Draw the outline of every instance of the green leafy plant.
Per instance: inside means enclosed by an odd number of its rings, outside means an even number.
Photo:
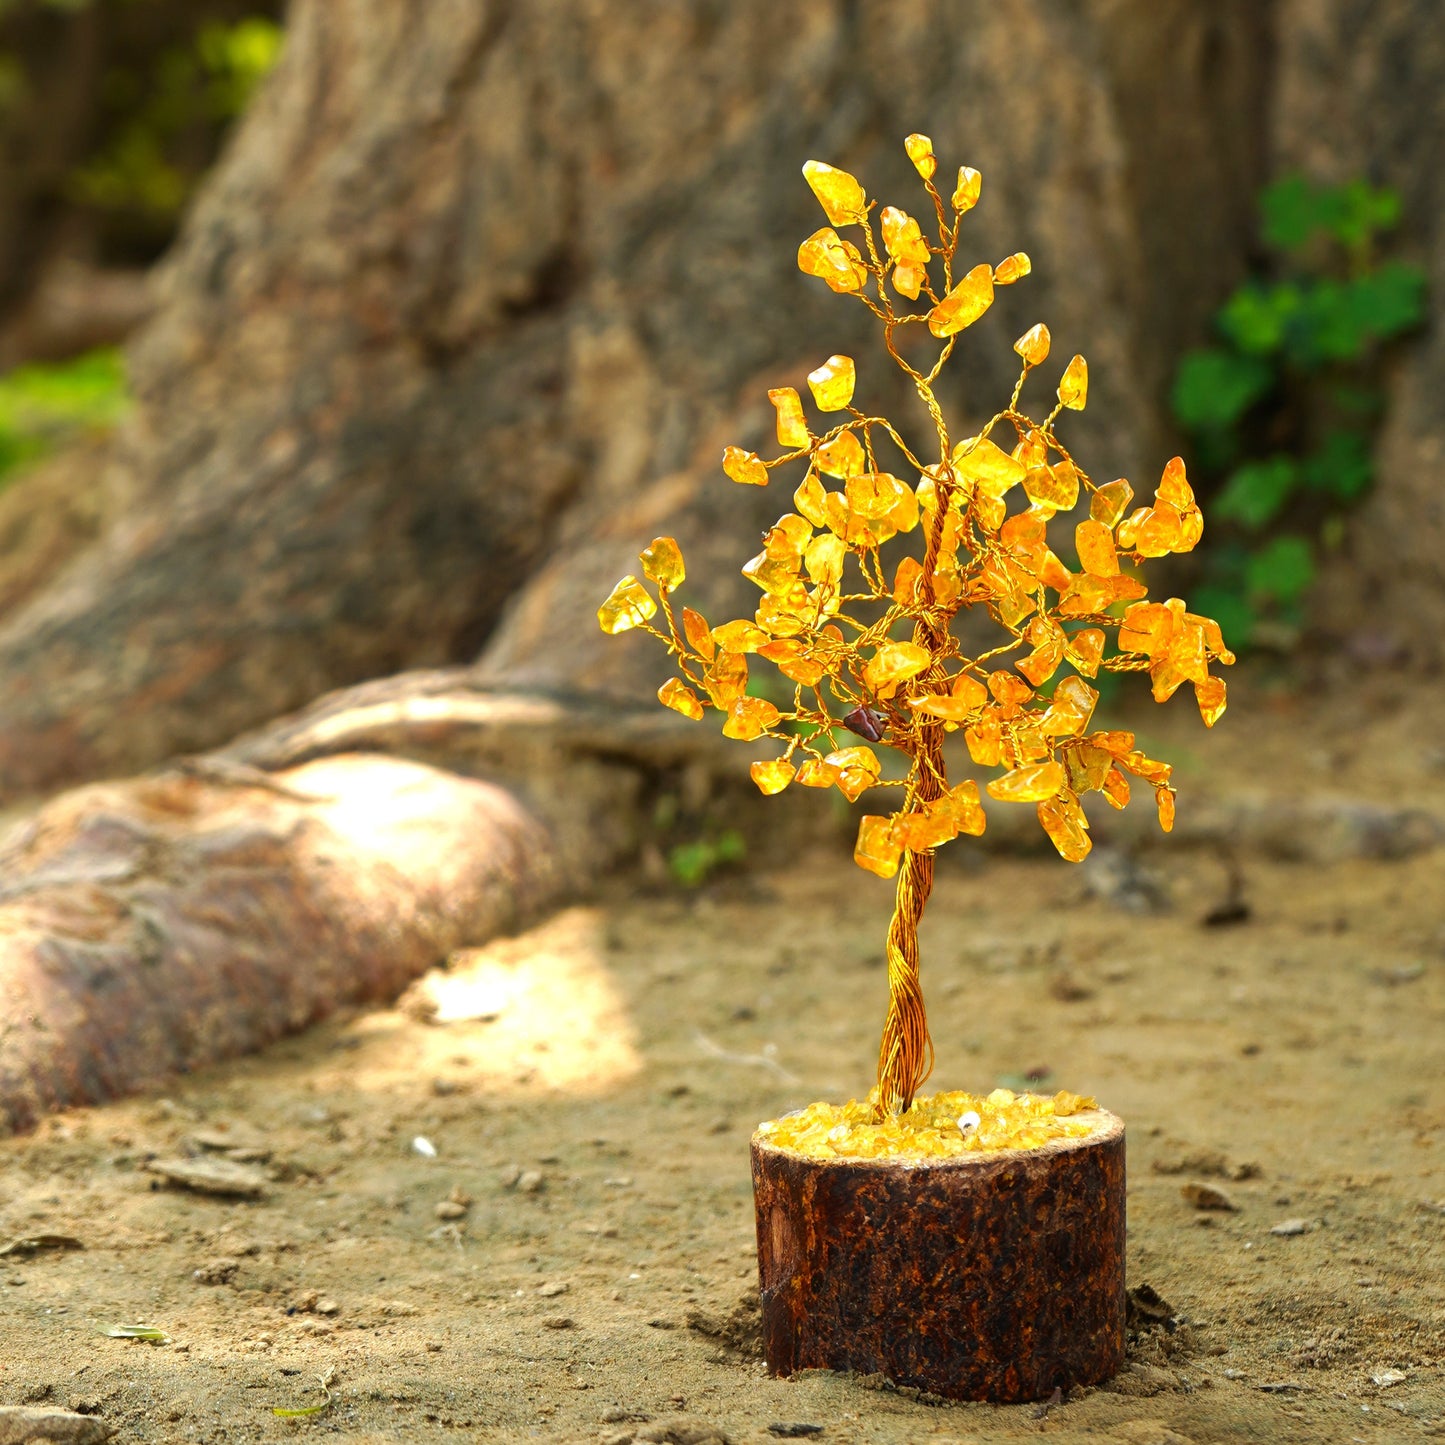
[[[1187,353],[1177,371],[1171,395],[1173,413],[1193,442],[1193,469],[1217,483],[1211,516],[1225,525],[1200,554],[1205,574],[1198,598],[1200,609],[1217,618],[1232,646],[1296,635],[1321,551],[1339,543],[1348,509],[1368,490],[1372,480],[1371,443],[1383,409],[1379,373],[1387,344],[1420,325],[1425,313],[1425,280],[1420,268],[1380,255],[1379,239],[1399,224],[1401,206],[1396,192],[1357,180],[1329,187],[1292,174],[1267,187],[1260,197],[1261,239],[1270,254],[1269,265],[1237,288],[1215,315],[1216,344]]]
[[[668,870],[675,881],[686,888],[700,887],[717,869],[741,862],[746,857],[746,846],[742,835],[733,829],[726,829],[715,835],[676,845],[669,850],[667,856]]]
[[[115,70],[105,78],[106,104],[114,117],[108,142],[73,174],[70,186],[77,199],[103,211],[132,211],[169,221],[188,198],[208,162],[221,130],[242,112],[256,87],[278,60],[284,36],[280,26],[263,15],[251,15],[231,24],[214,21],[202,24],[188,43],[169,46],[156,56],[149,73]]]
[[[40,458],[77,432],[113,425],[130,401],[122,360],[115,348],[102,348],[60,364],[28,364],[0,376],[0,488],[20,466]]]

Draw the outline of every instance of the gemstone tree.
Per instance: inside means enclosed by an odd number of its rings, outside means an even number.
[[[1087,366],[1077,354],[1064,367],[1053,406],[1037,421],[1019,408],[1025,382],[1050,355],[1049,329],[1035,324],[1013,345],[1023,364],[1009,403],[970,436],[955,441],[933,389],[960,333],[987,312],[997,288],[1027,277],[1031,263],[1023,252],[962,271],[957,255],[963,218],[979,201],[981,175],[963,166],[948,200],[937,187],[931,141],[914,134],[904,142],[936,220],[936,240],[907,211],[870,202],[855,176],[813,160],[802,171],[829,221],[798,248],[799,269],[866,306],[881,325],[884,348],[919,393],[936,430],[936,441],[915,451],[890,421],[854,405],[855,362],[833,355],[807,377],[813,404],[825,417],[816,431],[795,388],[770,390],[782,455],[767,460],[736,445],[725,448],[722,469],[735,483],[766,486],[774,469],[807,463],[792,504],[741,571],[762,593],[755,615],[714,625],[672,600],[686,573],[676,541],[658,537],[640,556],[645,579],[623,578],[598,611],[604,632],[642,628],[667,644],[681,673],[662,685],[659,701],[694,720],[710,706],[723,714],[723,735],[743,741],[775,739],[782,753],[752,763],[751,776],[765,795],[796,785],[838,789],[851,803],[871,787],[903,787],[898,811],[861,817],[855,854],[859,866],[898,883],[887,947],[890,999],[880,1052],[877,1100],[885,1115],[902,1113],[931,1069],[933,1052],[918,977],[918,924],[933,883],[933,851],[961,833],[982,834],[986,817],[975,781],[948,782],[944,735],[960,729],[974,764],[999,771],[985,789],[998,802],[1031,805],[1061,856],[1079,862],[1092,847],[1080,795],[1095,790],[1117,809],[1129,802],[1132,777],[1153,788],[1161,827],[1171,829],[1175,807],[1170,765],[1144,756],[1128,731],[1089,730],[1098,692],[1085,680],[1106,672],[1148,671],[1157,702],[1189,681],[1207,726],[1223,714],[1227,689],[1208,664],[1233,662],[1214,620],[1190,613],[1179,598],[1153,603],[1135,569],[1143,559],[1190,551],[1201,538],[1202,517],[1178,457],[1167,463],[1151,504],[1131,510],[1134,488],[1123,478],[1096,486],[1054,429],[1062,412],[1086,406]],[[969,657],[950,627],[960,610],[982,606],[1002,631],[998,644]],[[749,654],[771,663],[793,687],[790,709],[749,693]],[[1050,548],[1049,524],[1087,497],[1088,517],[1073,525],[1074,570]],[[913,326],[942,343],[925,370],[898,349]],[[918,531],[922,545],[886,565],[881,550],[893,537]],[[876,450],[890,444],[918,479],[913,484],[883,469]],[[890,778],[869,742],[891,748],[908,762],[903,777]],[[864,741],[840,746],[842,730]]]

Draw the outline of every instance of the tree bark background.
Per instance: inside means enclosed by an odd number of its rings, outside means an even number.
[[[1093,364],[1091,408],[1070,433],[1093,468],[1144,478],[1167,456],[1155,401],[1176,353],[1239,270],[1265,160],[1262,117],[1270,78],[1267,6],[1037,1],[1004,8],[913,0],[603,5],[594,0],[294,0],[285,56],[193,213],[162,279],[160,309],[131,348],[137,413],[74,487],[92,527],[68,531],[69,560],[40,572],[14,557],[0,569],[0,794],[12,796],[206,747],[341,683],[476,657],[487,679],[640,694],[657,661],[595,633],[594,605],[652,534],[672,530],[689,549],[705,606],[730,607],[747,538],[788,506],[785,496],[726,485],[715,462],[724,441],[760,442],[770,422],[761,386],[793,380],[835,349],[858,353],[865,391],[889,408],[909,405],[869,356],[864,314],[797,274],[793,253],[818,220],[797,166],[812,154],[861,171],[884,198],[915,195],[900,137],[925,128],[942,156],[985,172],[985,200],[970,225],[968,252],[993,259],[1025,247],[1036,268],[970,336],[948,399],[963,420],[990,412],[1011,383],[1011,339],[1046,318],[1061,356],[1084,349]]]
[[[1445,295],[1445,197],[1431,151],[1445,92],[1445,44],[1426,0],[1272,0],[1272,4],[1033,0],[1004,8],[926,0],[822,0],[804,7],[647,0],[622,8],[587,0],[293,0],[286,54],[196,206],[160,278],[160,308],[130,348],[137,410],[109,445],[63,460],[0,497],[0,797],[11,798],[210,746],[335,687],[391,672],[473,660],[489,682],[642,696],[659,679],[657,655],[595,633],[593,606],[654,532],[675,532],[693,561],[692,597],[714,612],[742,605],[737,563],[788,498],[726,485],[715,461],[724,442],[761,443],[771,426],[763,385],[792,381],[834,349],[859,355],[864,393],[908,417],[912,404],[872,360],[866,315],[796,272],[793,251],[818,220],[796,166],[811,154],[857,169],[886,200],[915,194],[899,137],[926,128],[941,155],[984,170],[984,202],[968,223],[969,255],[1030,251],[1035,269],[967,338],[947,397],[960,429],[992,408],[1010,381],[1010,340],[1037,318],[1092,361],[1092,403],[1070,432],[1090,468],[1148,484],[1171,447],[1160,402],[1174,363],[1248,262],[1255,194],[1266,176],[1296,165],[1329,177],[1365,173],[1401,189],[1412,247]],[[1401,359],[1379,452],[1380,482],[1324,595],[1324,617],[1337,631],[1381,630],[1426,662],[1441,650],[1445,343],[1436,327]]]

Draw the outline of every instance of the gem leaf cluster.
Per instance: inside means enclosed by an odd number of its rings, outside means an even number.
[[[1059,417],[1087,404],[1088,365],[1076,354],[1063,369],[1050,408],[1036,420],[1020,406],[1027,382],[1050,358],[1050,331],[1034,324],[1013,345],[1022,365],[1009,402],[971,435],[956,439],[933,390],[960,334],[989,310],[997,289],[1027,277],[1031,263],[1023,252],[964,270],[958,256],[965,217],[980,201],[981,176],[964,166],[945,200],[930,139],[912,134],[904,144],[927,195],[931,226],[893,205],[878,208],[850,173],[812,160],[802,170],[828,221],[798,248],[799,269],[866,307],[880,323],[886,353],[908,376],[928,410],[937,436],[916,450],[890,421],[855,404],[856,362],[835,354],[807,376],[815,417],[793,387],[771,389],[780,456],[728,446],[721,467],[736,484],[766,486],[776,472],[803,467],[792,501],[741,571],[761,593],[754,615],[715,624],[675,601],[686,567],[676,540],[660,536],[641,555],[643,579],[624,577],[598,611],[604,632],[647,631],[667,645],[680,673],[661,686],[659,701],[688,718],[721,713],[723,735],[745,742],[772,739],[778,752],[753,762],[750,775],[765,795],[796,786],[838,789],[851,803],[873,788],[902,785],[901,806],[862,817],[854,857],[864,869],[891,878],[904,857],[985,829],[984,803],[974,779],[949,784],[942,737],[958,730],[977,769],[997,770],[984,789],[997,802],[1031,806],[1060,855],[1077,862],[1090,852],[1089,822],[1079,800],[1091,790],[1122,809],[1139,783],[1153,790],[1161,827],[1171,828],[1176,804],[1169,765],[1141,753],[1129,732],[1093,728],[1099,672],[1147,671],[1157,702],[1189,683],[1207,726],[1224,713],[1227,687],[1209,666],[1234,662],[1217,625],[1176,598],[1152,602],[1138,571],[1143,561],[1193,549],[1204,524],[1180,458],[1168,462],[1148,504],[1139,505],[1127,479],[1095,484],[1057,434]],[[968,656],[950,626],[961,611],[983,607],[1000,629],[997,644]],[[770,663],[792,687],[790,707],[750,692],[750,667]],[[1088,513],[1072,523],[1072,568],[1052,549],[1050,530],[1082,504]],[[901,776],[890,776],[873,744],[893,749],[908,762]],[[924,333],[942,344],[925,367],[912,340]],[[919,543],[896,559],[883,551],[900,537]],[[904,477],[884,468],[885,446],[902,458]]]

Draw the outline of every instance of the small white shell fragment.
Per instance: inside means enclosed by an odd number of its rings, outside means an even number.
[[[981,1118],[978,1112],[969,1109],[958,1118],[957,1125],[961,1133],[967,1134],[978,1128]]]
[[[1381,1388],[1387,1388],[1403,1382],[1406,1378],[1405,1372],[1391,1368],[1372,1373],[1370,1379],[1375,1385]]]
[[[418,1135],[412,1139],[412,1148],[415,1153],[427,1158],[436,1158],[438,1154],[437,1148],[428,1138]]]
[[[1279,1222],[1271,1227],[1269,1231],[1271,1235],[1288,1237],[1302,1235],[1310,1232],[1313,1227],[1312,1221],[1302,1218],[1291,1218]]]

